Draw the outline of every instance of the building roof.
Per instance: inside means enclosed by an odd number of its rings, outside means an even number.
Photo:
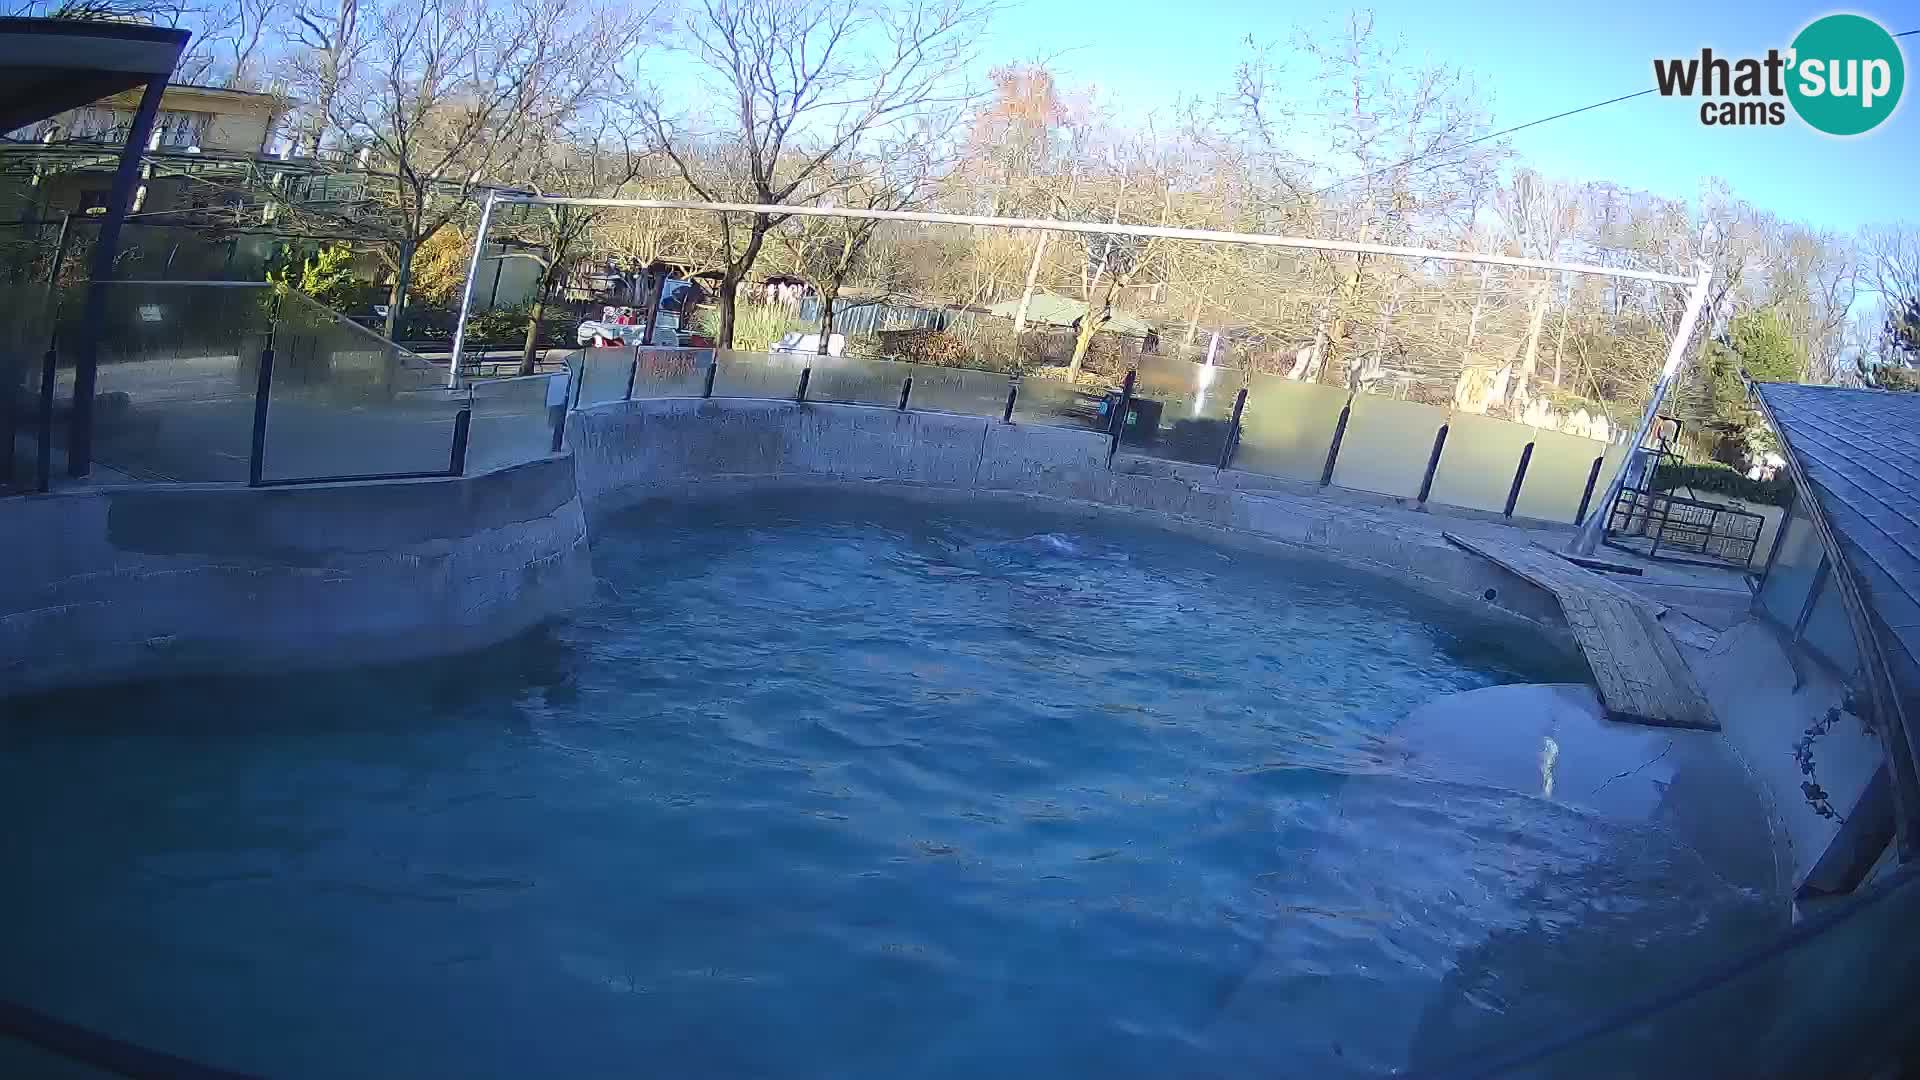
[[[1052,294],[1036,293],[1031,297],[1026,318],[1029,323],[1060,326],[1070,326],[1084,315],[1087,309],[1087,303]],[[1143,337],[1151,330],[1149,324],[1139,317],[1125,311],[1115,310],[1111,318],[1100,330],[1128,336]],[[1018,298],[991,305],[987,310],[993,315],[1010,319],[1015,317],[1019,304]]]
[[[1782,384],[1754,385],[1786,448],[1797,463],[1833,535],[1838,551],[1858,583],[1875,634],[1889,662],[1898,695],[1910,703],[1920,694],[1920,393]]]
[[[125,90],[145,85],[150,79],[171,73],[189,37],[187,31],[125,24],[53,19],[0,18],[0,132],[10,131]]]

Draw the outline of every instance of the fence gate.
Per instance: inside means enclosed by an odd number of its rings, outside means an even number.
[[[1661,560],[1750,569],[1766,519],[1762,515],[1708,501],[1633,487],[1623,489],[1610,511],[1606,541],[1610,546]]]

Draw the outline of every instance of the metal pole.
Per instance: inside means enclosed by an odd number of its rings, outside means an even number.
[[[1702,264],[1694,281],[1680,325],[1670,346],[1663,370],[1630,443],[1627,460],[1611,482],[1599,506],[1580,527],[1568,547],[1569,554],[1593,556],[1602,541],[1612,508],[1624,487],[1636,482],[1645,464],[1646,452],[1642,447],[1657,419],[1664,398],[1676,381],[1684,362],[1690,339],[1702,313],[1713,273],[1710,266]]]
[[[903,211],[779,204],[726,203],[691,200],[626,199],[524,195],[508,195],[502,200],[518,204],[617,207],[845,218],[1127,236],[1145,236],[1168,239],[1380,255],[1595,274],[1609,277],[1688,285],[1694,279],[1661,273],[1466,251],[1453,251],[1253,233],[1241,233],[1159,226]]]
[[[476,235],[472,258],[463,288],[462,298],[452,346],[447,385],[448,390],[458,388],[468,318],[470,313],[475,285],[493,210],[499,198],[498,191],[490,190],[484,203]]]
[[[276,331],[280,305],[277,295],[271,306],[268,323],[268,333],[259,358],[251,433],[249,464],[249,486],[258,487],[264,480],[264,462],[275,359]]]
[[[162,76],[148,82],[131,124],[128,140],[123,148],[108,199],[108,212],[97,235],[84,311],[78,325],[73,398],[68,445],[68,475],[80,478],[89,474],[92,449],[94,397],[97,380],[98,334],[106,319],[107,287],[112,277],[121,228],[132,204],[139,177],[142,159],[153,130],[168,78]]]
[[[1232,409],[1228,434],[1223,444],[1222,451],[1216,467],[1222,470],[1228,468],[1240,437],[1243,413],[1248,393],[1248,389],[1244,386],[1237,391]]]

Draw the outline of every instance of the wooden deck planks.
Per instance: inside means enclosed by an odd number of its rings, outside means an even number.
[[[1614,719],[1657,725],[1716,730],[1720,729],[1684,659],[1657,618],[1663,607],[1539,547],[1494,541],[1447,532],[1446,539],[1509,570],[1553,593],[1594,675],[1603,704]]]

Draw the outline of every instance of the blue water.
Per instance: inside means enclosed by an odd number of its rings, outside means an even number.
[[[1614,1000],[1759,931],[1761,885],[1729,878],[1662,827],[1614,825],[1538,799],[1398,775],[1381,741],[1399,715],[1437,694],[1512,681],[1579,678],[1564,658],[1483,629],[1379,581],[1319,562],[1282,560],[1077,518],[816,496],[635,510],[595,535],[600,599],[571,620],[461,661],[275,680],[199,680],[45,699],[12,709],[0,758],[9,888],[0,892],[0,995],[169,1052],[278,1077],[1113,1077],[1370,1075],[1456,1053],[1479,1025],[1549,1001],[1567,1012]]]

